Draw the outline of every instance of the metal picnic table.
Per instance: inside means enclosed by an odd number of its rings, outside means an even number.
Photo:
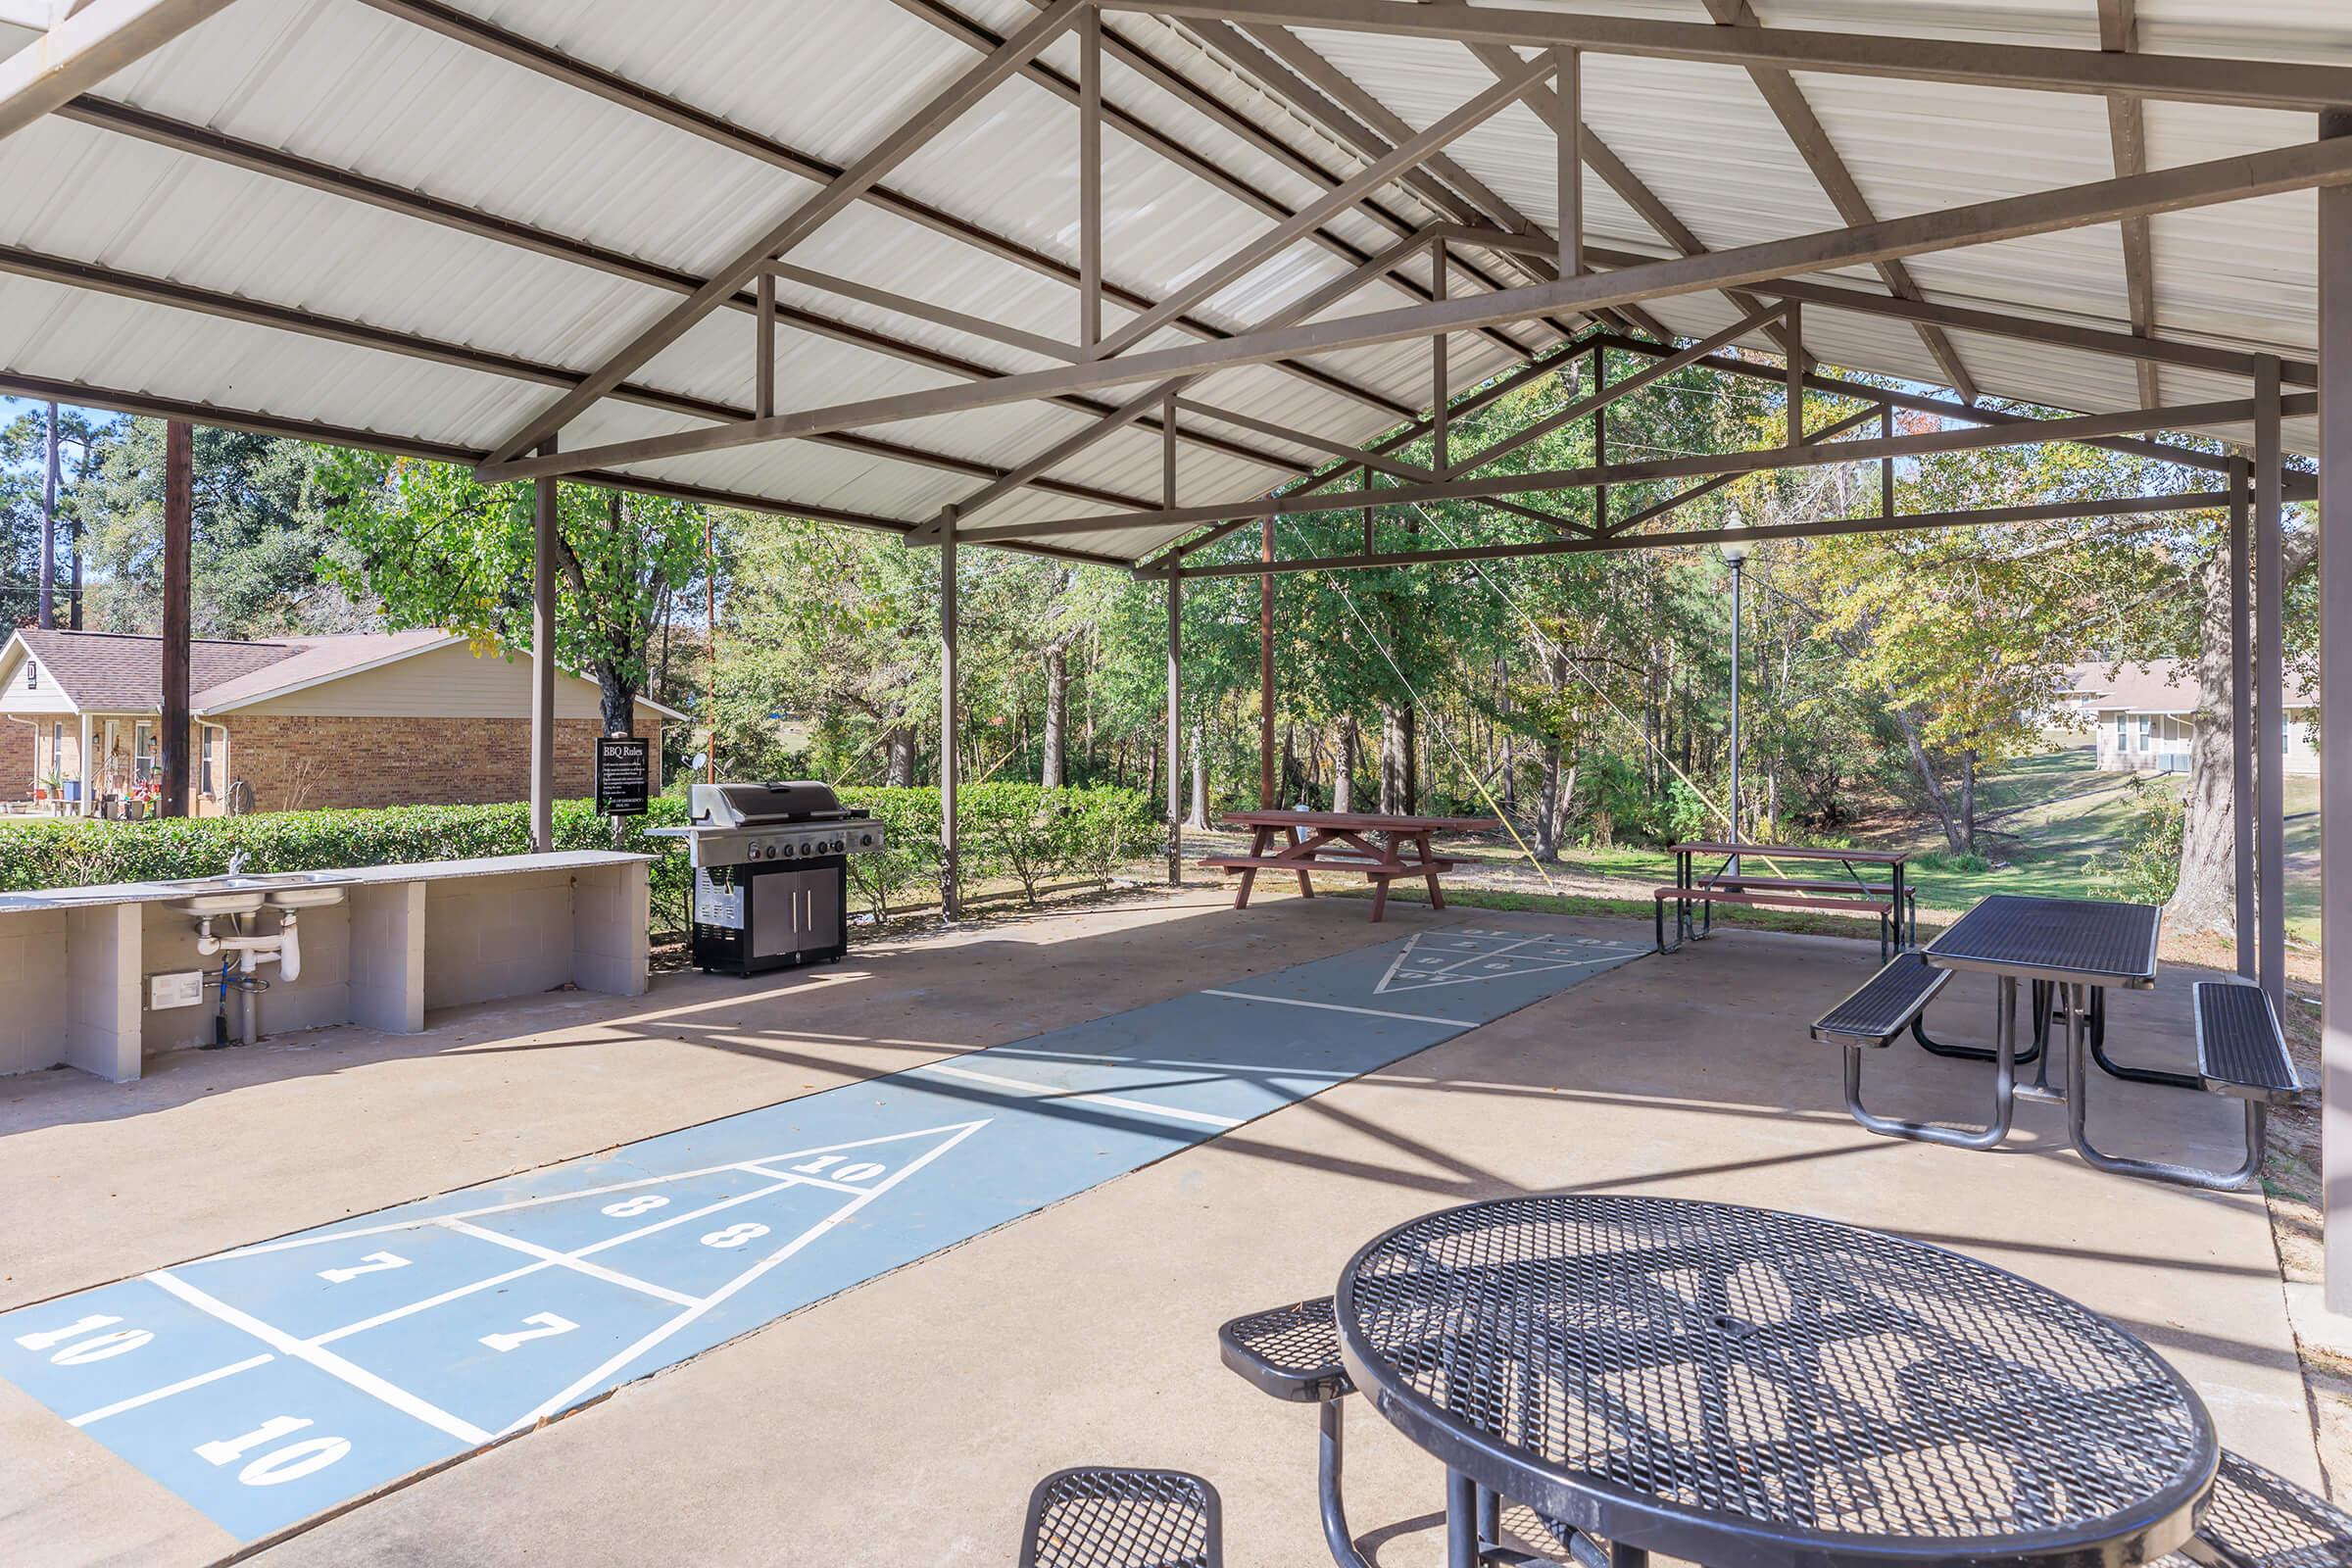
[[[1457,862],[1433,854],[1430,839],[1439,832],[1494,832],[1502,824],[1492,817],[1446,817],[1276,809],[1230,811],[1221,818],[1226,825],[1251,828],[1254,837],[1247,856],[1207,856],[1200,864],[1241,874],[1234,907],[1245,908],[1259,870],[1297,871],[1301,896],[1313,897],[1310,872],[1317,869],[1364,874],[1373,884],[1371,921],[1382,920],[1391,883],[1399,876],[1425,879],[1433,908],[1445,908],[1439,878]]]
[[[1495,1542],[1494,1495],[1522,1503],[1548,1524],[1606,1540],[1616,1568],[1640,1568],[1655,1550],[1715,1568],[2152,1563],[2186,1541],[2221,1461],[2212,1421],[2195,1392],[2148,1347],[2097,1313],[2018,1276],[1936,1246],[1803,1215],[1709,1202],[1620,1195],[1541,1195],[1450,1208],[1396,1227],[1360,1250],[1342,1274],[1335,1305],[1344,1367],[1375,1409],[1447,1467],[1448,1568],[1529,1559]]]
[[[1678,902],[1677,920],[1678,946],[1685,935],[1703,936],[1706,932],[1690,930],[1690,906],[1694,903],[1708,904],[1708,927],[1711,931],[1711,892],[1741,893],[1753,887],[1799,886],[1816,891],[1829,891],[1828,884],[1794,884],[1746,875],[1742,859],[1814,861],[1838,864],[1855,894],[1872,895],[1874,887],[1863,868],[1886,870],[1889,875],[1888,911],[1891,917],[1893,945],[1897,951],[1916,941],[1916,906],[1909,905],[1911,924],[1908,943],[1905,936],[1907,852],[1710,841],[1689,841],[1670,846],[1677,861],[1677,890],[1690,890],[1693,897]],[[1695,863],[1698,857],[1722,857],[1722,863],[1700,877]]]

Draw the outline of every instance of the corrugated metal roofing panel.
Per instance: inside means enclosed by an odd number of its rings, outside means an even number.
[[[104,95],[687,273],[706,274],[815,187],[773,164],[541,76],[354,0],[244,0],[104,85]],[[585,370],[675,304],[677,292],[55,119],[0,143],[0,242]],[[980,54],[943,16],[870,0],[685,0],[654,10],[552,0],[471,0],[471,13],[822,160],[851,163]],[[0,369],[334,422],[422,441],[482,447],[552,398],[547,387],[0,275]],[[1168,22],[1122,13],[1109,25],[1207,108],[1113,60],[1104,74],[1110,99],[1154,134],[1105,134],[1106,267],[1112,281],[1157,299],[1272,224],[1265,203],[1297,206],[1362,165],[1361,155]],[[1706,244],[1723,247],[1838,225],[1834,211],[1744,72],[1732,67],[1588,55],[1585,85],[1591,125]],[[2101,99],[1806,74],[1797,80],[1882,217],[2107,175],[2111,159]],[[2155,219],[2157,310],[2165,333],[2308,354],[2314,338],[2310,197],[2286,197]],[[1075,114],[1062,91],[1017,75],[889,178],[893,187],[1068,265],[1076,253]],[[1072,285],[865,204],[848,209],[793,253],[793,262],[1057,338],[1075,332]],[[785,301],[839,325],[779,333],[779,397],[786,408],[854,401],[962,378],[927,356],[1013,371],[1050,361],[953,327],[788,284]],[[669,479],[917,521],[976,486],[970,477],[807,441],[668,459],[644,470]],[[1911,268],[1933,299],[2122,326],[2126,316],[2119,238],[2109,227],[1919,258]],[[1755,0],[1764,24],[2092,47],[2096,11],[2081,0]],[[2330,0],[2140,0],[2142,47],[2352,61],[2352,12]],[[1426,125],[1489,85],[1493,74],[1456,44],[1313,32],[1307,41],[1408,123]],[[1960,351],[1986,391],[2082,408],[2127,407],[2138,398],[2128,364],[2018,340],[1961,334]],[[1204,376],[1187,395],[1362,444],[1397,423],[1396,413],[1262,365]],[[1083,412],[1029,404],[891,425],[874,436],[1007,467],[1087,422]],[[1456,142],[1450,155],[1537,224],[1554,222],[1551,136],[1517,107]],[[634,377],[680,395],[745,406],[751,397],[751,318],[724,311],[697,324]],[[2146,112],[2155,166],[2307,137],[2307,118],[2156,103]],[[1934,382],[1942,374],[1904,322],[1811,308],[1808,346],[1834,364]],[[1326,246],[1301,243],[1222,291],[1197,314],[1241,331],[1350,265]],[[1318,367],[1404,409],[1428,402],[1429,347],[1409,341],[1319,357]],[[1130,428],[1061,465],[1055,477],[1140,497],[1159,490],[1157,435]],[[1182,499],[1246,503],[1284,470],[1187,443]],[[564,432],[567,446],[691,426],[683,416],[606,401]],[[1588,173],[1588,234],[1624,249],[1663,249],[1634,210]],[[1485,333],[1451,341],[1455,386],[1470,387],[1514,360]],[[1676,331],[1705,332],[1732,319],[1720,294],[1650,306]],[[1699,0],[1579,0],[1562,9],[1703,21]],[[1088,504],[1031,490],[1006,498],[988,520],[1088,515]],[[959,0],[976,25],[1002,35],[1035,18],[1031,0]],[[1358,254],[1388,244],[1396,226],[1354,210],[1326,225]],[[1152,149],[1167,137],[1227,170],[1239,196]],[[1413,295],[1379,282],[1325,315],[1388,308]],[[1106,533],[1062,542],[1133,557],[1155,540]],[[1381,204],[1414,222],[1432,210],[1393,184]],[[2212,378],[2166,372],[2167,397],[2204,396]],[[1245,445],[1301,460],[1297,445],[1228,430]],[[1077,45],[1065,37],[1044,59],[1066,75]]]

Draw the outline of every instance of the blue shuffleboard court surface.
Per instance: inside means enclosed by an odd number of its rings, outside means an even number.
[[[533,1425],[816,1301],[1501,1016],[1648,951],[1648,945],[1534,931],[1452,928],[1344,955],[648,1139],[625,1148],[227,1251],[0,1315],[0,1374],[246,1542],[258,1541]]]

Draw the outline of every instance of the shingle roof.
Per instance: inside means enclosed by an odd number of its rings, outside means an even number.
[[[22,628],[17,634],[31,655],[82,711],[140,712],[161,710],[162,640],[154,636],[31,628]],[[197,640],[191,646],[191,692],[199,697],[211,689],[302,653],[303,642],[244,642]]]
[[[2093,710],[2155,713],[2189,713],[2200,706],[2196,678],[2192,666],[2175,660],[2155,660],[2144,662],[2115,665],[2093,662],[2075,666],[2070,678],[2071,689],[2084,696]],[[2309,686],[2290,670],[2287,677],[2287,706],[2296,707],[2315,705],[2318,699]]]

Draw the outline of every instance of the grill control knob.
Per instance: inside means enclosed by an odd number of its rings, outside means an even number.
[[[846,847],[843,840],[837,839],[832,841],[831,846],[832,852],[836,854],[842,853]]]
[[[787,858],[793,857],[795,851],[795,847],[788,843],[781,847],[781,853]],[[771,850],[771,858],[777,851]]]
[[[765,858],[771,859],[776,858],[778,852],[777,847],[773,845],[769,845],[765,851]]]
[[[873,836],[869,833],[864,833],[859,836],[858,843],[860,847],[871,847],[874,841]]]

